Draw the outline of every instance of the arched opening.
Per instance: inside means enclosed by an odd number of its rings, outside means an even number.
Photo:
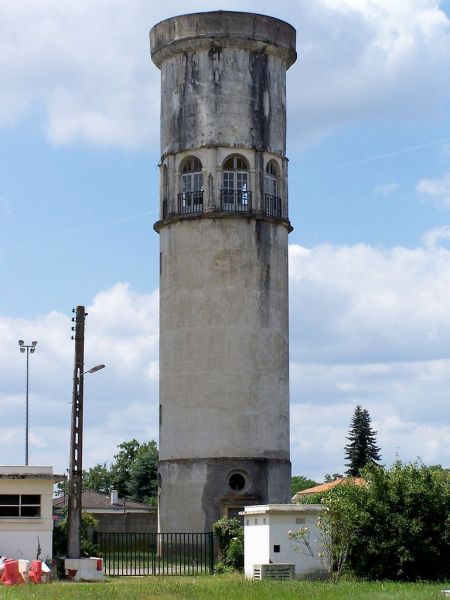
[[[223,185],[221,195],[222,210],[226,211],[249,212],[251,205],[251,193],[249,190],[249,179],[248,166],[245,160],[241,156],[234,155],[226,159],[223,165]]]
[[[182,163],[181,170],[181,192],[178,196],[178,206],[180,214],[198,213],[203,211],[203,183],[202,162],[196,157],[189,157]]]
[[[273,160],[268,162],[266,167],[264,181],[264,210],[265,214],[279,218],[282,216],[281,199],[279,196],[279,171],[277,163]]]

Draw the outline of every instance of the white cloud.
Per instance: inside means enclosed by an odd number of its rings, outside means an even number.
[[[397,454],[405,461],[421,456],[426,462],[450,465],[450,407],[447,396],[450,385],[450,251],[438,244],[440,237],[434,233],[434,243],[422,247],[382,249],[366,245],[342,246],[321,245],[307,249],[297,245],[290,248],[291,410],[292,456],[294,471],[319,478],[326,472],[343,471],[345,438],[355,404],[360,403],[370,411],[385,464],[390,464]],[[134,437],[143,440],[157,437],[158,373],[158,293],[138,294],[122,283],[97,294],[87,310],[85,367],[104,362],[107,368],[85,379],[85,465],[111,460],[119,442]],[[30,463],[53,463],[58,470],[67,468],[73,355],[69,316],[53,312],[32,320],[0,318],[0,401],[3,417],[0,423],[0,452],[3,463],[23,462],[25,360],[18,350],[17,339],[38,339],[38,347],[30,362]]]
[[[394,182],[391,183],[378,185],[374,188],[373,193],[374,195],[379,196],[384,196],[386,197],[390,195],[399,188],[399,184]]]
[[[117,444],[133,437],[141,440],[157,438],[158,379],[155,368],[158,358],[158,293],[140,294],[131,291],[126,284],[119,283],[110,289],[99,293],[87,308],[85,362],[86,368],[99,363],[106,363],[106,369],[85,377],[85,465],[112,460]],[[19,352],[17,342],[18,338],[38,340],[37,350],[30,358],[30,464],[53,464],[58,471],[67,469],[72,389],[73,357],[74,349],[70,340],[72,323],[69,316],[54,312],[32,320],[0,318],[0,378],[2,385],[0,396],[3,417],[0,422],[0,453],[2,464],[19,464],[23,462],[24,448],[25,381],[25,360]]]
[[[429,196],[433,199],[440,205],[445,208],[450,208],[450,172],[438,178],[426,178],[419,180],[416,186],[417,191],[422,194]]]
[[[0,45],[0,125],[11,126],[31,115],[44,119],[42,126],[49,139],[56,144],[65,144],[80,140],[89,143],[133,147],[157,141],[159,127],[159,72],[149,60],[148,29],[159,20],[182,13],[224,8],[220,0],[173,1],[169,4],[154,4],[143,0],[90,2],[86,0],[63,2],[57,0],[23,1],[0,4],[3,36]],[[347,122],[380,117],[402,117],[427,118],[443,110],[444,100],[448,98],[450,65],[450,23],[436,0],[357,0],[298,0],[277,6],[277,16],[290,22],[298,29],[299,60],[290,73],[288,83],[291,130],[301,141],[322,135]],[[267,0],[230,0],[225,8],[273,14],[273,4]]]
[[[0,197],[0,217],[3,213],[3,215],[10,216],[11,214],[11,210],[10,205],[8,201],[5,197]]]
[[[428,231],[422,236],[423,245],[429,248],[432,248],[436,246],[441,242],[446,240],[450,240],[450,226],[441,226]]]
[[[399,247],[386,250],[364,245],[336,247],[327,245],[313,247],[307,252],[300,246],[290,246],[291,391],[293,456],[294,472],[320,477],[325,472],[343,472],[345,438],[354,407],[358,402],[368,409],[379,432],[378,439],[383,451],[383,460],[389,464],[397,453],[403,460],[413,460],[418,456],[431,463],[450,464],[450,408],[446,392],[450,384],[450,262],[450,251],[437,243],[447,237],[442,231],[429,233],[425,238],[433,243],[412,250]]]

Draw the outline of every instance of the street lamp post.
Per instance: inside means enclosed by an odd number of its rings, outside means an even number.
[[[68,529],[67,558],[80,558],[81,542],[82,483],[82,449],[83,427],[83,402],[84,374],[93,373],[105,367],[102,363],[84,371],[84,330],[86,313],[84,306],[77,306],[75,311],[76,315],[74,319],[75,325],[73,329],[75,333],[75,352],[73,386],[70,457],[68,503]]]
[[[21,354],[26,352],[26,408],[25,431],[25,465],[28,466],[28,457],[29,453],[28,449],[29,445],[28,443],[29,435],[29,354],[35,352],[36,346],[38,342],[34,341],[29,345],[25,344],[23,339],[18,341],[20,349]]]

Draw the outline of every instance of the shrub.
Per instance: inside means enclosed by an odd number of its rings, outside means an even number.
[[[218,541],[220,550],[221,560],[224,566],[239,568],[243,567],[244,561],[243,538],[243,528],[238,519],[234,518],[223,517],[213,524],[213,532]]]
[[[408,580],[431,579],[450,579],[450,480],[446,471],[426,466],[419,462],[404,465],[399,460],[389,469],[373,465],[366,467],[361,474],[367,482],[367,486],[340,485],[315,498],[308,498],[308,502],[321,502],[329,509],[326,523],[333,543],[333,569],[336,569],[336,561],[340,551],[344,550],[348,567],[356,576],[373,579]]]

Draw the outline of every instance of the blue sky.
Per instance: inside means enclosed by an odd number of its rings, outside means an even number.
[[[149,59],[148,30],[158,21],[178,14],[220,8],[272,14],[293,24],[298,32],[298,60],[288,73],[288,137],[290,218],[295,228],[290,237],[292,458],[294,472],[321,478],[325,472],[343,471],[345,435],[356,402],[370,409],[386,465],[397,456],[407,461],[421,456],[425,462],[450,465],[450,412],[448,394],[450,379],[450,117],[450,3],[436,0],[355,0],[279,1],[276,15],[269,1],[170,1],[157,7],[143,0],[45,1],[0,4],[3,29],[0,58],[0,249],[0,405],[9,418],[0,420],[0,462],[19,465],[23,458],[23,434],[25,361],[18,351],[17,339],[39,339],[38,349],[31,361],[30,463],[67,468],[73,347],[70,338],[70,311],[77,303],[88,306],[86,361],[109,365],[86,383],[85,466],[110,460],[118,443],[133,436],[141,440],[156,437],[158,316],[158,237],[151,227],[157,218],[159,142],[159,72]]]

